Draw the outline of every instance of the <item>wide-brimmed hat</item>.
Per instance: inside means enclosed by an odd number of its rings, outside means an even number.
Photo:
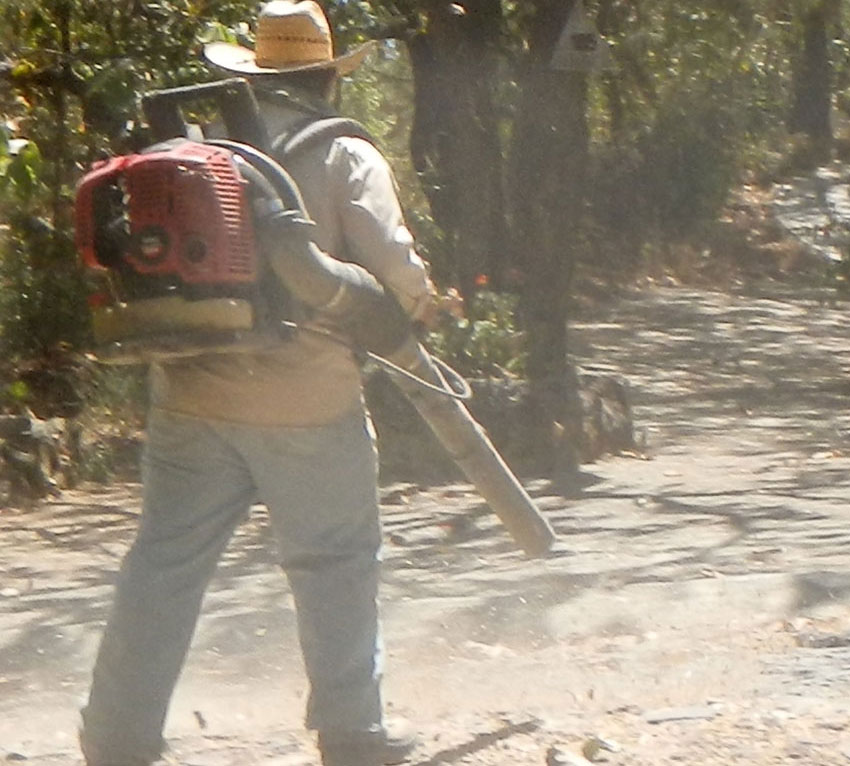
[[[206,44],[203,55],[214,65],[241,74],[271,74],[334,68],[341,75],[348,74],[359,66],[372,47],[372,43],[366,43],[342,55],[335,56],[330,25],[322,8],[312,0],[272,0],[262,7],[257,22],[254,49],[231,43],[217,42]]]

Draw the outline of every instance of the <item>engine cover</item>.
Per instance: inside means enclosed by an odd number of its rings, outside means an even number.
[[[171,278],[160,281],[167,284],[223,286],[253,283],[257,277],[253,222],[245,186],[230,150],[182,139],[156,146],[146,153],[116,157],[95,165],[78,185],[75,210],[77,247],[85,263],[92,268],[105,268],[138,275]]]
[[[129,362],[150,359],[189,356],[207,351],[244,350],[280,340],[280,333],[269,332],[268,314],[280,315],[280,294],[270,295],[278,280],[260,280],[262,270],[256,249],[253,207],[257,195],[239,171],[239,159],[228,148],[176,138],[138,154],[115,157],[95,164],[77,186],[75,216],[77,249],[91,276],[90,306],[96,350],[104,361]]]

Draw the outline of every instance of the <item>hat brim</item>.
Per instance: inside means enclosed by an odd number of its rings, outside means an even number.
[[[204,47],[204,56],[211,64],[235,73],[251,75],[274,74],[329,69],[336,69],[339,75],[343,76],[352,72],[359,66],[374,46],[374,41],[370,41],[329,61],[303,65],[296,65],[279,68],[262,67],[257,65],[255,51],[240,45],[223,42],[208,43]]]

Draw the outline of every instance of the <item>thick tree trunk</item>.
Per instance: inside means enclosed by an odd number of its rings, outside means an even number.
[[[529,357],[528,369],[535,415],[545,450],[557,444],[555,465],[575,467],[576,425],[580,424],[580,407],[576,379],[567,362],[567,323],[573,268],[582,238],[581,227],[588,150],[586,73],[553,70],[549,63],[574,0],[529,0],[523,10],[532,9],[529,52],[523,53],[508,173],[503,166],[494,94],[498,39],[501,29],[501,3],[496,0],[469,0],[456,4],[430,0],[419,6],[426,11],[429,26],[410,41],[416,96],[416,111],[410,146],[414,163],[425,179],[435,221],[448,236],[453,272],[466,299],[474,295],[476,276],[485,272],[497,288],[506,261],[519,267],[525,277],[521,307]],[[506,176],[508,203],[502,195]]]
[[[802,47],[794,61],[793,74],[793,103],[789,122],[791,130],[804,133],[815,141],[828,144],[832,138],[830,118],[832,70],[828,49],[828,30],[834,11],[834,0],[823,0],[806,12],[802,19]]]
[[[435,220],[447,235],[450,267],[444,263],[442,279],[457,281],[465,298],[472,299],[478,275],[486,274],[497,286],[501,276],[506,238],[503,193],[502,156],[494,99],[498,38],[501,26],[501,4],[496,0],[467,0],[462,7],[443,2],[427,3],[428,28],[409,42],[416,87],[416,109],[411,141],[411,152],[417,169],[422,173]]]
[[[586,73],[550,69],[551,56],[573,1],[537,0],[528,66],[522,77],[522,98],[515,125],[512,153],[511,209],[518,247],[516,257],[527,277],[522,302],[522,316],[528,339],[528,376],[541,434],[556,434],[556,467],[574,469],[576,436],[572,425],[579,423],[577,385],[567,359],[567,324],[572,277],[578,249],[581,245],[581,223],[588,152]]]

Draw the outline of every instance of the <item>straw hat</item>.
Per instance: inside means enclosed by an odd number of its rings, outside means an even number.
[[[370,42],[339,56],[334,56],[332,36],[328,20],[320,5],[312,0],[270,0],[261,10],[257,21],[255,50],[231,43],[216,42],[204,46],[204,55],[213,65],[242,74],[270,74],[335,68],[340,75],[348,74],[360,65],[372,46]]]

